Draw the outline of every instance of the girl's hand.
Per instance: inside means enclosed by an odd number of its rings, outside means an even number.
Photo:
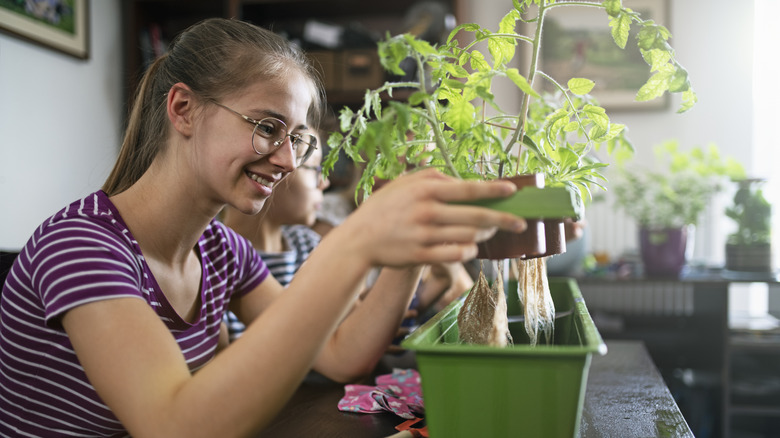
[[[504,197],[514,193],[516,187],[508,182],[465,181],[446,176],[435,170],[429,169],[402,176],[377,191],[344,222],[344,231],[349,230],[352,236],[362,238],[365,243],[362,248],[372,265],[394,266],[398,267],[416,264],[463,261],[475,257],[477,253],[476,243],[490,238],[498,228],[521,233],[526,227],[525,220],[511,214],[475,206],[452,204],[453,202]]]

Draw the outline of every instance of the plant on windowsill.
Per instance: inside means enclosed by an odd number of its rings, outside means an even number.
[[[379,43],[379,55],[383,68],[402,77],[405,73],[398,65],[411,58],[417,66],[417,80],[389,82],[376,89],[367,91],[363,105],[356,110],[345,108],[340,111],[340,133],[331,134],[328,143],[332,149],[324,161],[325,173],[332,168],[341,151],[364,168],[356,192],[369,197],[375,178],[392,179],[407,170],[407,166],[440,168],[445,173],[465,179],[491,179],[540,174],[546,187],[563,187],[570,191],[579,207],[590,198],[592,186],[603,188],[602,168],[607,165],[593,160],[591,151],[602,148],[617,156],[631,154],[633,149],[625,134],[625,126],[612,122],[606,112],[590,95],[594,82],[585,78],[571,78],[565,84],[557,82],[538,67],[545,16],[551,9],[565,7],[599,8],[606,11],[605,21],[616,44],[622,48],[627,44],[630,27],[638,26],[637,45],[652,74],[636,95],[638,101],[655,99],[668,91],[682,94],[681,112],[687,111],[697,101],[685,69],[678,64],[667,41],[670,35],[667,29],[623,6],[620,0],[590,1],[513,0],[513,7],[501,20],[496,33],[474,23],[457,26],[443,45],[435,46],[407,34],[390,37]],[[498,107],[492,89],[493,81],[509,81],[520,90],[522,96],[520,112],[512,115]],[[518,43],[528,44],[530,54],[525,74],[510,66]],[[555,95],[539,93],[538,80],[550,81],[557,90]],[[392,100],[392,94],[400,90],[410,93],[407,100]],[[533,31],[526,35],[516,31],[522,21]],[[477,43],[486,42],[489,56],[478,50]],[[466,34],[473,41],[462,45],[457,38]]]
[[[773,270],[772,261],[771,238],[771,222],[772,206],[765,198],[761,187],[766,180],[758,178],[751,178],[737,181],[738,187],[733,199],[733,204],[725,209],[726,216],[733,220],[738,227],[736,231],[728,236],[725,249],[726,257],[726,262],[725,266],[728,271],[754,273],[767,273]]]
[[[686,251],[690,229],[696,225],[712,196],[721,191],[725,179],[744,179],[745,172],[743,166],[731,157],[722,157],[717,146],[711,143],[707,148],[695,147],[687,151],[681,150],[677,140],[669,140],[653,148],[658,162],[662,167],[655,170],[632,166],[630,162],[621,167],[619,177],[613,183],[617,206],[626,212],[639,226],[640,251],[646,276],[678,277],[686,262]]]

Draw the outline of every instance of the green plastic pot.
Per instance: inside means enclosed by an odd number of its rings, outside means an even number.
[[[415,352],[422,383],[426,422],[432,438],[485,437],[568,437],[578,437],[588,372],[593,354],[606,354],[606,347],[588,312],[576,282],[571,279],[552,279],[548,280],[558,316],[554,326],[554,342],[550,345],[529,346],[522,321],[509,323],[515,345],[503,348],[459,343],[457,319],[463,300],[456,300],[420,327],[403,342],[402,346]],[[509,317],[523,315],[515,294],[516,286],[510,284],[508,304]]]

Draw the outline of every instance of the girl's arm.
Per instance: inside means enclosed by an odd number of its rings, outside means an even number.
[[[424,171],[396,180],[379,191],[341,225],[333,230],[298,272],[295,282],[251,324],[240,338],[195,374],[190,373],[177,344],[164,324],[142,300],[126,298],[87,303],[65,313],[63,323],[85,372],[101,397],[134,437],[187,437],[244,436],[255,433],[268,423],[284,405],[309,370],[338,325],[350,310],[366,274],[372,266],[385,265],[400,268],[427,263],[461,261],[476,256],[476,241],[490,237],[497,227],[517,231],[524,229],[524,221],[511,215],[480,208],[448,204],[453,201],[506,196],[515,189],[511,184],[456,181],[433,171]],[[275,282],[264,281],[254,293],[278,286]]]

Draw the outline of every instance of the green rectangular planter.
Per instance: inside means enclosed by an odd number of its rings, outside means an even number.
[[[571,279],[549,279],[550,288],[558,316],[554,328],[554,341],[552,345],[530,346],[522,322],[510,322],[510,331],[514,339],[514,345],[506,348],[461,344],[458,340],[457,316],[464,300],[456,300],[420,327],[403,342],[402,346],[415,352],[422,383],[426,420],[431,438],[484,437],[578,437],[588,371],[592,354],[606,354],[606,347],[588,312],[576,282]],[[508,301],[508,315],[523,315],[512,288]]]

